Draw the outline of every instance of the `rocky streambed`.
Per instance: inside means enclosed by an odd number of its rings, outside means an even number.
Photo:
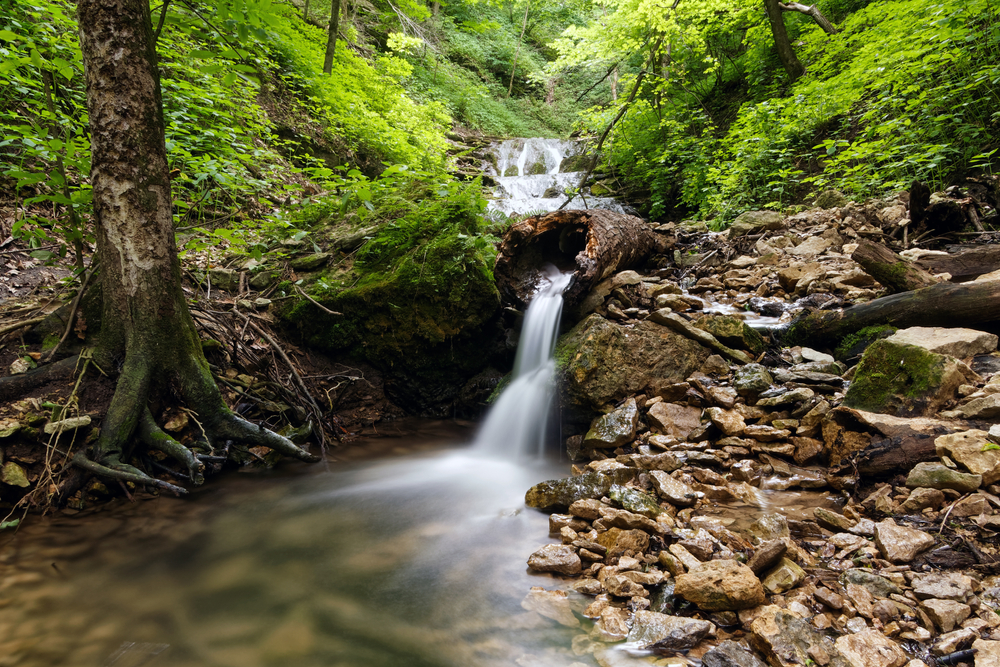
[[[827,350],[783,343],[781,326],[811,311],[876,299],[887,292],[851,255],[866,238],[892,243],[889,233],[908,217],[905,200],[840,205],[790,216],[761,212],[744,216],[724,235],[675,224],[658,226],[675,251],[656,267],[619,272],[600,283],[581,301],[579,323],[559,341],[559,361],[573,475],[535,485],[526,494],[527,505],[549,513],[550,542],[527,557],[529,570],[553,577],[529,592],[522,607],[577,632],[559,664],[639,665],[644,664],[889,666],[1000,665],[1000,557],[996,537],[1000,521],[1000,357],[994,332],[963,328],[880,325],[860,330]],[[781,512],[775,497],[790,489],[811,497],[813,507],[793,517]],[[989,267],[966,279],[996,280]],[[926,249],[904,254],[915,261]]]

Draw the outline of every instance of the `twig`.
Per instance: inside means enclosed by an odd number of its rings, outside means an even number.
[[[294,285],[295,289],[305,298],[319,308],[324,312],[330,315],[336,315],[334,316],[342,315],[342,313],[328,309],[317,301],[311,297],[301,289],[298,285]]]
[[[74,327],[74,324],[81,301],[90,279],[94,271],[94,267],[91,267],[84,275],[79,289],[73,301],[65,329],[62,336],[53,348],[48,352],[43,360],[45,362],[51,361],[61,345],[67,338]]]
[[[945,524],[952,511],[957,504],[966,498],[970,494],[966,494],[957,500],[949,507],[944,516],[939,527],[938,534],[939,536],[942,532]]]
[[[60,244],[53,244],[51,245],[41,246],[37,248],[23,249],[15,249],[0,251],[0,255],[13,254],[19,253],[28,254],[33,251],[59,247],[57,246]]]
[[[43,316],[41,317],[32,318],[0,327],[0,336],[2,336],[25,327],[34,325],[40,323],[47,318]]]

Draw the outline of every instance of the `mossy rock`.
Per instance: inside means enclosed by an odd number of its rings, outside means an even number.
[[[525,167],[525,175],[542,175],[547,173],[547,167],[545,163],[544,154],[541,158],[530,164]]]
[[[762,336],[740,318],[727,315],[705,315],[694,322],[695,326],[711,334],[725,345],[732,348],[750,351],[756,356],[765,350],[765,342]]]
[[[863,328],[844,337],[838,345],[833,355],[838,359],[847,362],[861,356],[870,344],[876,341],[890,336],[898,329],[890,325],[877,325]]]
[[[603,474],[595,472],[590,472],[579,476],[543,482],[537,484],[527,491],[525,498],[525,504],[530,507],[548,511],[566,510],[573,502],[579,500],[604,497],[612,487],[612,480]]]
[[[960,362],[950,357],[929,352],[919,347],[879,340],[870,345],[865,351],[843,403],[847,407],[905,417],[934,414],[954,397],[958,386],[966,381]]]
[[[577,154],[579,155],[567,156],[560,162],[559,173],[568,173],[585,171],[589,165],[590,157],[586,154]]]

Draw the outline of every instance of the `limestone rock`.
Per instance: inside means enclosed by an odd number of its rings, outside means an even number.
[[[654,519],[663,511],[655,497],[638,489],[615,484],[611,487],[607,496],[626,510],[649,518]]]
[[[706,652],[702,658],[702,664],[706,667],[768,667],[765,663],[753,653],[734,641],[726,640]]]
[[[970,430],[961,432],[943,435],[935,439],[935,448],[938,456],[948,456],[971,473],[982,476],[982,484],[990,485],[1000,481],[1000,449],[989,449],[990,442],[988,431],[976,430]]]
[[[817,653],[816,649],[821,649],[829,660],[826,667],[863,667],[851,665],[835,646],[833,640],[805,621],[779,608],[774,614],[763,614],[751,623],[750,645],[765,655],[769,664],[775,667],[800,667],[816,660],[811,656]]]
[[[528,559],[529,568],[541,572],[552,572],[570,576],[579,574],[582,569],[582,563],[580,558],[573,547],[560,544],[548,544],[535,551]]]
[[[1000,667],[1000,641],[993,641],[981,639],[976,639],[971,646],[977,651],[975,659],[976,667]]]
[[[745,422],[742,416],[735,410],[728,410],[718,407],[710,407],[705,409],[705,415],[725,436],[737,436],[743,433],[746,428]]]
[[[4,463],[0,472],[0,481],[7,485],[25,488],[30,485],[24,470],[20,465],[12,461]]]
[[[690,432],[697,428],[700,424],[700,408],[665,402],[659,402],[652,406],[647,413],[647,419],[651,427],[661,433],[684,441]]]
[[[890,518],[876,524],[875,531],[875,543],[885,559],[897,564],[910,562],[920,553],[932,547],[935,541],[933,536],[925,532],[903,526],[899,526]]]
[[[599,534],[596,542],[606,548],[608,557],[613,558],[618,557],[628,551],[635,553],[644,552],[649,549],[649,534],[641,530],[636,529],[630,530],[624,530],[616,527],[612,527],[603,533]]]
[[[788,542],[784,539],[775,539],[761,545],[754,553],[747,564],[754,573],[758,575],[768,570],[782,559],[788,548]]]
[[[590,429],[585,436],[583,444],[584,448],[616,448],[634,441],[639,419],[638,409],[634,398],[629,398],[623,406],[595,420]]]
[[[928,462],[920,462],[909,473],[906,480],[906,487],[911,488],[952,489],[964,493],[975,491],[982,485],[982,476],[963,473],[953,470],[940,463]]]
[[[695,646],[714,629],[713,624],[708,621],[669,615],[652,611],[641,610],[634,613],[631,630],[626,639],[630,642],[637,642],[643,645],[655,644],[658,649],[684,650]]]
[[[995,334],[964,328],[926,327],[910,327],[910,328],[898,330],[886,339],[890,342],[918,346],[930,352],[961,358],[971,357],[980,354],[989,354],[997,349],[998,338]]]
[[[767,390],[773,384],[773,380],[766,367],[760,364],[752,363],[737,368],[734,374],[734,387],[740,396],[756,399],[757,395]]]
[[[872,628],[855,634],[850,634],[839,637],[834,645],[854,667],[902,667],[907,664],[909,659],[900,646],[879,631]]]
[[[945,500],[944,494],[941,490],[929,488],[919,487],[912,490],[909,497],[901,504],[899,509],[903,513],[919,513],[924,509],[929,507],[935,509],[941,508]]]
[[[1000,418],[1000,393],[995,393],[984,397],[976,398],[952,410],[945,411],[941,413],[942,417],[948,419],[993,420]]]
[[[902,594],[902,590],[894,583],[888,579],[866,570],[853,568],[845,571],[840,577],[840,581],[845,587],[850,584],[855,584],[864,587],[876,598],[888,598],[893,594]]]
[[[530,488],[525,495],[525,504],[529,507],[545,510],[565,510],[577,500],[592,498],[601,498],[609,492],[612,483],[609,477],[601,473],[591,472],[579,476],[542,482]]]
[[[531,587],[526,597],[522,600],[521,605],[525,610],[534,611],[544,617],[549,618],[566,627],[579,627],[580,622],[573,613],[567,592],[560,590],[549,591],[541,587]]]
[[[762,584],[750,568],[734,560],[715,560],[700,564],[687,573],[676,577],[674,593],[695,604],[702,611],[731,611],[751,608],[763,604],[765,599]]]
[[[743,319],[729,315],[707,315],[695,320],[695,326],[711,334],[724,345],[735,349],[746,350],[756,355],[760,354],[765,347],[764,339],[758,332],[745,323]]]
[[[770,593],[774,595],[778,595],[788,591],[800,585],[805,579],[806,575],[805,571],[794,562],[786,558],[782,558],[779,563],[770,570],[762,579],[762,583],[765,589]]]
[[[610,606],[602,610],[599,618],[595,625],[592,633],[592,637],[599,640],[609,642],[614,642],[623,640],[627,637],[629,630],[628,624],[631,614],[629,610]]]
[[[737,217],[733,222],[729,230],[729,238],[733,239],[762,231],[777,231],[785,228],[786,224],[782,215],[774,211],[747,211]]]
[[[971,614],[971,608],[965,604],[951,600],[928,599],[923,601],[921,606],[941,632],[950,632],[965,620]]]
[[[934,572],[932,573],[918,575],[912,583],[913,591],[917,598],[924,600],[932,598],[943,600],[950,600],[965,603],[974,595],[973,589],[974,583],[971,577],[959,572]]]
[[[775,539],[786,538],[790,536],[787,520],[784,515],[776,513],[770,513],[762,516],[749,527],[747,531],[754,540],[758,543],[768,542]]]
[[[845,532],[850,530],[854,526],[856,522],[842,515],[824,508],[818,507],[814,509],[814,515],[818,524],[823,527],[836,532]]]
[[[671,476],[665,472],[657,470],[652,470],[649,474],[657,491],[662,498],[673,505],[681,507],[687,507],[693,505],[697,501],[698,496],[692,488],[683,482]]]
[[[82,416],[70,418],[45,424],[43,429],[45,433],[50,435],[56,433],[60,433],[77,429],[91,424],[91,417],[88,415],[82,415]]]
[[[744,352],[728,347],[722,343],[711,334],[693,325],[685,319],[668,309],[661,309],[651,313],[647,321],[661,325],[688,338],[695,341],[728,359],[741,364],[749,363],[753,360]]]

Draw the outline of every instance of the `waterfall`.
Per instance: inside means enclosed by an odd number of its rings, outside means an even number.
[[[507,214],[557,210],[566,200],[565,190],[577,187],[583,175],[581,171],[563,171],[565,158],[579,155],[581,142],[539,138],[506,140],[490,148],[496,160],[496,171],[491,174],[497,183],[496,196],[489,207]],[[565,207],[571,209],[598,208],[625,212],[624,208],[614,198],[590,196],[585,188],[586,202],[578,195]]]
[[[476,452],[509,458],[520,458],[543,455],[544,440],[555,382],[555,361],[553,356],[563,302],[562,294],[572,281],[573,273],[561,273],[550,264],[545,269],[539,286],[526,311],[511,381],[492,407],[472,447]]]

